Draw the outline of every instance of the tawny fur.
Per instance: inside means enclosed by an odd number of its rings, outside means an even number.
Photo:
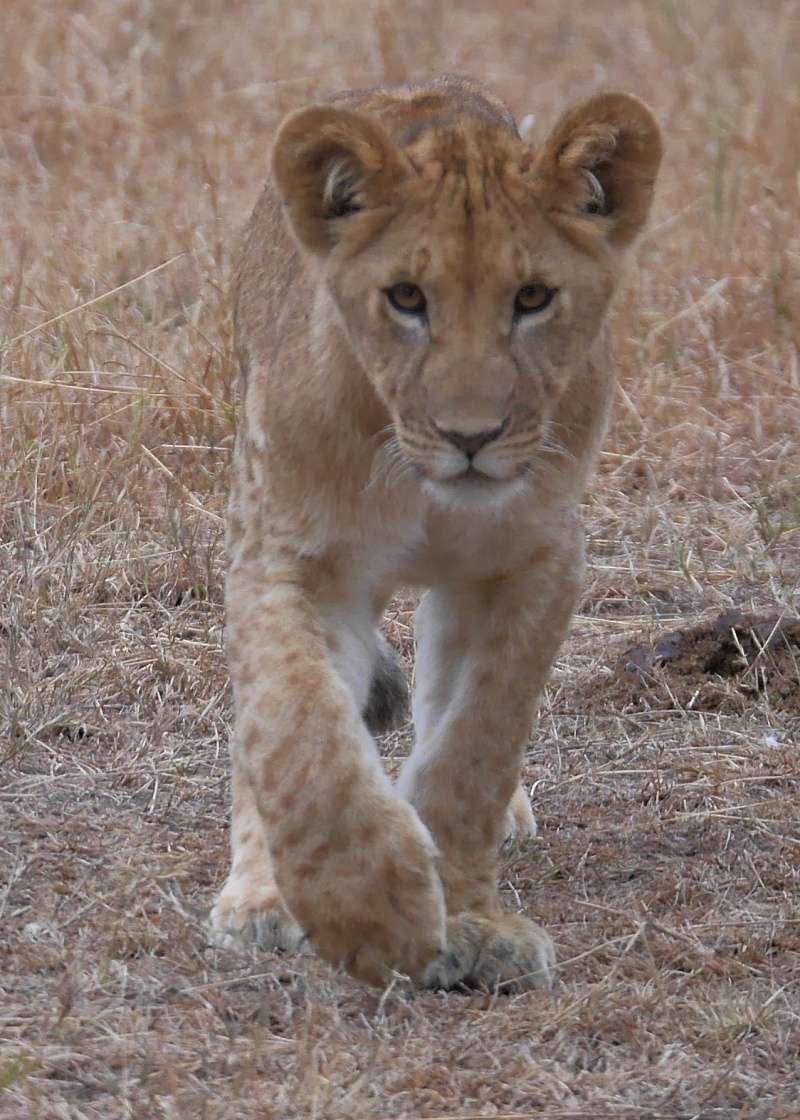
[[[517,779],[535,708],[581,589],[583,553],[579,508],[605,428],[615,380],[600,330],[629,246],[647,216],[661,152],[658,129],[647,108],[628,94],[602,94],[569,110],[538,152],[520,139],[507,108],[469,80],[444,79],[428,85],[348,94],[289,116],[275,140],[272,176],[248,226],[235,287],[236,340],[242,373],[242,402],[229,521],[228,646],[234,693],[232,870],[212,914],[217,935],[296,950],[306,939],[326,958],[368,982],[382,983],[393,968],[431,985],[482,984],[519,989],[549,985],[555,964],[552,942],[530,919],[502,911],[496,885],[497,847],[508,830],[532,831],[530,807]],[[387,599],[399,584],[426,588],[416,619],[417,655],[413,709],[416,744],[395,787],[385,777],[365,720],[385,724],[403,695],[376,630]],[[386,292],[400,282],[422,290],[427,311],[411,316],[391,305]],[[541,314],[514,313],[517,291],[535,284],[554,294]],[[478,441],[492,434],[471,460],[447,432]]]

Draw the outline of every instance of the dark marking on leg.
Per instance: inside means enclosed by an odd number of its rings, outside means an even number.
[[[391,730],[408,718],[409,708],[409,691],[404,670],[395,651],[389,642],[381,636],[378,645],[378,655],[363,716],[369,730],[374,734],[382,734]]]

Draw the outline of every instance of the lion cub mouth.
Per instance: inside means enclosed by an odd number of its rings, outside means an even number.
[[[439,506],[455,509],[469,509],[478,512],[483,509],[498,509],[526,488],[525,477],[519,476],[509,479],[498,479],[487,474],[470,464],[465,470],[444,480],[426,478],[423,482],[423,488],[430,498]]]
[[[469,480],[473,479],[491,482],[497,482],[498,480],[493,478],[477,468],[473,464],[469,464],[463,472],[455,477],[455,480]]]

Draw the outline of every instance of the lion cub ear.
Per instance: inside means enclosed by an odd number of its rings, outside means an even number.
[[[597,95],[574,106],[562,116],[535,161],[533,169],[537,193],[551,217],[568,232],[571,225],[577,234],[600,231],[612,245],[622,247],[630,243],[641,229],[649,213],[662,152],[662,145],[659,127],[650,109],[634,95],[610,92]]]
[[[272,159],[273,176],[293,230],[300,243],[316,254],[328,253],[345,230],[348,218],[361,211],[380,211],[388,205],[394,190],[407,171],[406,162],[379,123],[359,113],[331,106],[311,106],[291,114],[282,124],[275,141]]]

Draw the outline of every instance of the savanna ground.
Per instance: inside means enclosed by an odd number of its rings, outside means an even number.
[[[0,1116],[9,1120],[244,1120],[525,1117],[800,1117],[800,667],[794,624],[800,556],[800,11],[796,3],[574,0],[435,2],[155,0],[5,0],[0,11],[0,680]],[[560,981],[551,995],[372,993],[313,960],[222,952],[208,946],[202,919],[226,870],[229,697],[222,647],[222,524],[236,402],[226,290],[236,233],[259,191],[275,124],[286,110],[332,89],[451,70],[487,79],[540,137],[566,101],[605,85],[633,89],[654,105],[667,134],[667,155],[655,213],[612,321],[621,379],[614,426],[586,510],[591,565],[584,601],[545,698],[525,767],[542,833],[503,858],[504,893],[550,927],[559,947]],[[713,627],[694,641],[666,636],[737,610],[763,621]],[[388,630],[411,656],[411,604],[398,601]],[[402,734],[385,745],[394,762],[408,749]],[[689,655],[727,642],[725,656]]]

